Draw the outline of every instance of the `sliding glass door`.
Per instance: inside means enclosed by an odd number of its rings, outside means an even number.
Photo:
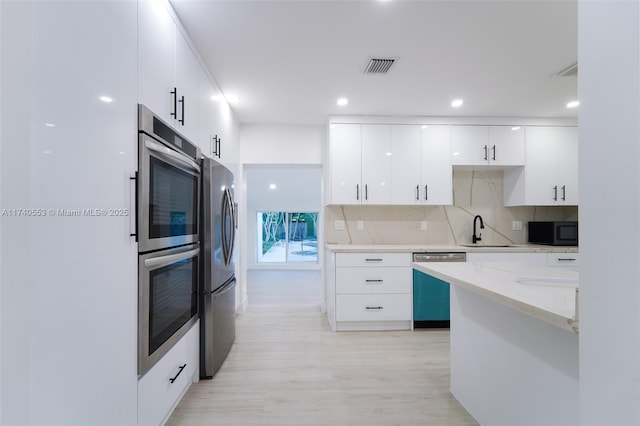
[[[257,258],[258,263],[277,263],[318,262],[317,229],[318,212],[257,212],[256,218],[257,222],[256,230]]]

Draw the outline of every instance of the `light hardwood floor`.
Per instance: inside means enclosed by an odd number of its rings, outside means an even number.
[[[449,330],[365,332],[331,332],[325,315],[320,312],[320,273],[304,271],[251,271],[248,276],[249,307],[245,313],[237,317],[237,334],[235,343],[227,359],[213,379],[193,384],[168,421],[167,425],[350,425],[384,426],[399,425],[477,425],[475,421],[449,393]]]

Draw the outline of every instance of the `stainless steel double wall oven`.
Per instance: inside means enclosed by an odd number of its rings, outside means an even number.
[[[199,240],[200,190],[201,184],[200,149],[191,143],[143,105],[138,106],[139,129],[138,138],[139,145],[137,227],[139,261],[138,374],[143,376],[198,320],[198,292],[201,257]]]

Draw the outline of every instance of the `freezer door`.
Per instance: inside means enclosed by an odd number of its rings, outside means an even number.
[[[213,377],[225,360],[235,340],[235,295],[236,281],[234,277],[217,291],[204,296],[203,315],[201,319],[201,360],[200,377],[205,380]]]

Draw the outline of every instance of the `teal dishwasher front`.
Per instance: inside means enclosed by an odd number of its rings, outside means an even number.
[[[414,328],[448,328],[450,323],[450,314],[449,283],[415,269],[413,271],[413,314]],[[461,253],[413,253],[414,262],[466,262],[466,253]]]

